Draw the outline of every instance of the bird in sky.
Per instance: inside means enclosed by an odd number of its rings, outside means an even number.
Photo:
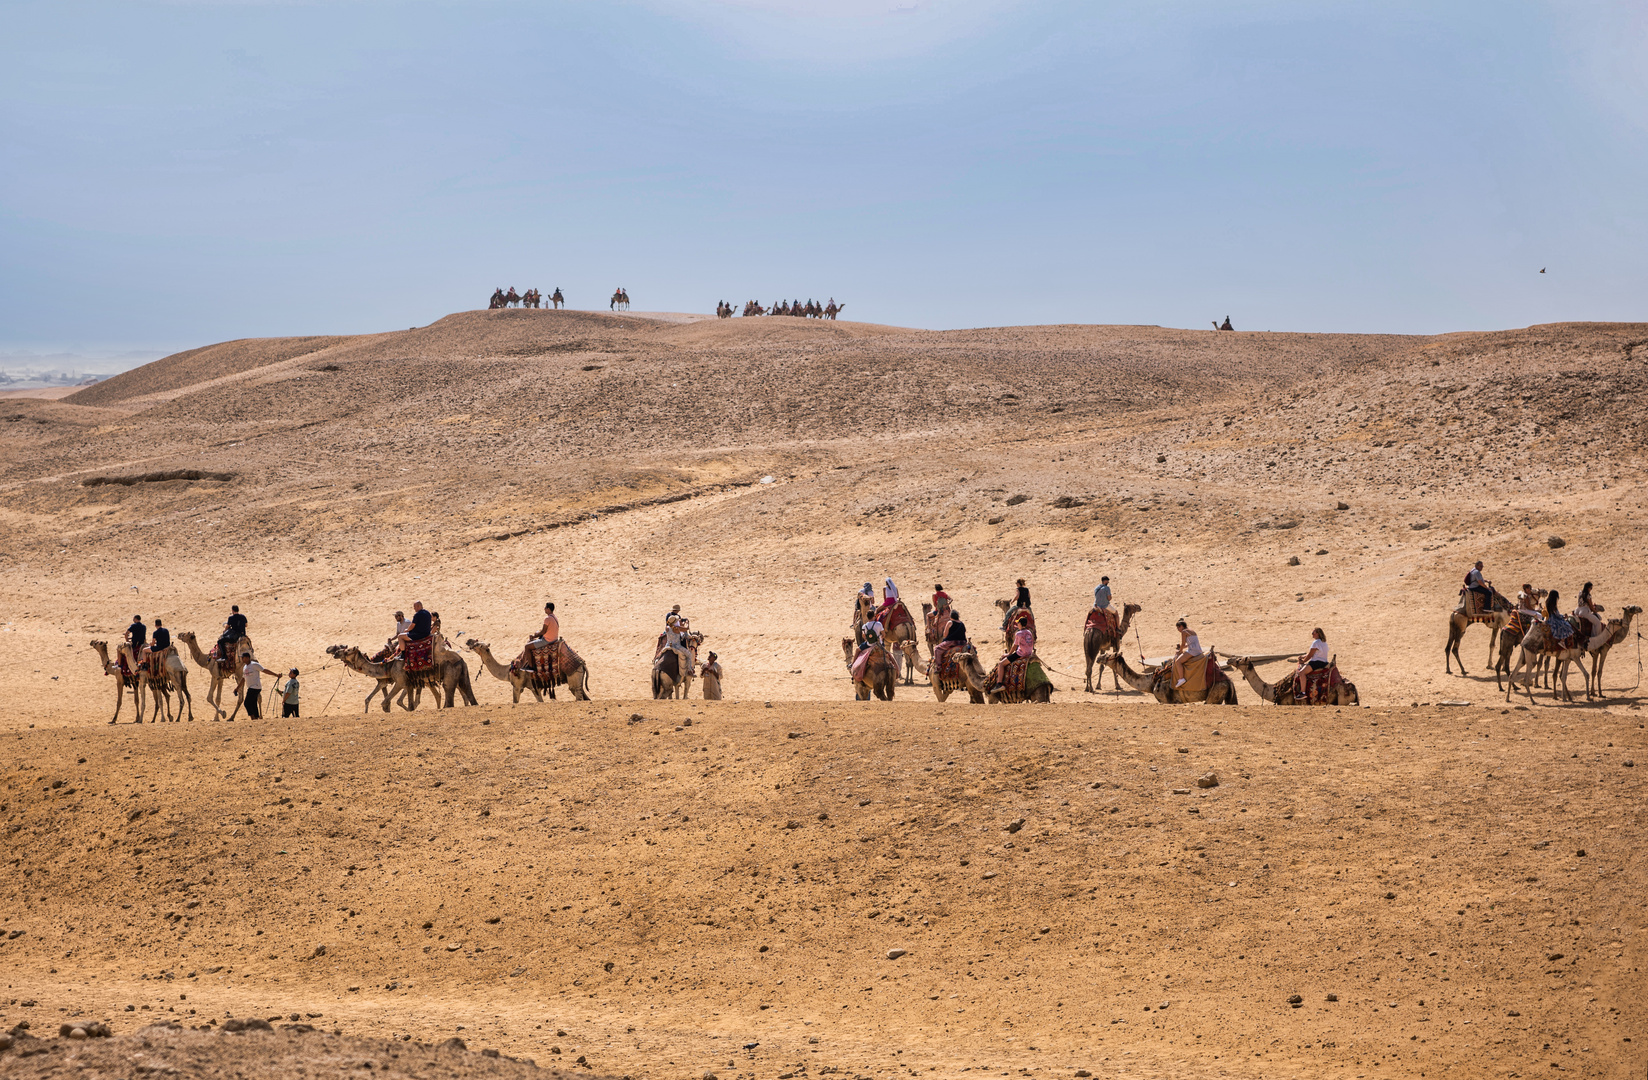
[[[1542,268],[1539,272],[1541,274],[1545,274],[1546,272],[1546,268]]]

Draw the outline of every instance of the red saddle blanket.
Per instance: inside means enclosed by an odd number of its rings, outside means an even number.
[[[532,672],[534,680],[538,686],[553,686],[567,683],[567,673],[582,665],[582,661],[562,638],[548,644],[539,639],[529,643],[524,655],[511,666],[513,670],[527,670]]]
[[[1020,629],[1028,629],[1034,637],[1037,633],[1035,618],[1032,611],[1028,608],[1016,608],[1009,613],[1007,623],[1008,636]]]
[[[914,621],[912,616],[905,604],[900,600],[887,612],[884,624],[886,630],[890,631],[899,626],[907,624],[913,625]]]
[[[1315,705],[1331,698],[1333,690],[1344,682],[1335,664],[1331,664],[1328,668],[1318,671],[1308,670],[1295,676],[1295,694],[1308,704]]]
[[[419,641],[407,642],[403,651],[405,670],[410,673],[424,672],[433,668],[434,662],[433,637]]]
[[[1119,627],[1119,618],[1113,610],[1109,609],[1091,608],[1084,623],[1084,628],[1101,627],[1109,637],[1116,637]]]

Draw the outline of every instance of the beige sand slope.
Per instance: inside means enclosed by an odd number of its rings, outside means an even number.
[[[1587,579],[1610,610],[1642,601],[1643,363],[1648,326],[1568,325],[1436,337],[1240,334],[1079,325],[937,332],[781,319],[702,321],[519,310],[455,314],[422,329],[356,337],[233,342],[173,356],[57,401],[11,400],[0,428],[0,650],[12,761],[0,811],[9,835],[10,1022],[82,1010],[130,1031],[147,1007],[184,1020],[317,1011],[349,1033],[434,1041],[464,1030],[517,1057],[583,1056],[598,1074],[692,1078],[1091,1070],[1096,1075],[1499,1075],[1560,1068],[1622,1077],[1642,1070],[1641,769],[1647,766],[1634,635],[1611,657],[1602,702],[1509,711],[1486,666],[1487,631],[1466,635],[1467,677],[1441,671],[1446,612],[1472,558],[1503,587],[1529,580],[1572,597]],[[1015,576],[1029,579],[1059,695],[1040,710],[934,705],[925,687],[901,688],[897,704],[852,704],[838,645],[856,586],[891,574],[913,601],[942,580],[982,642]],[[1132,693],[1082,694],[1079,627],[1100,573],[1143,608],[1136,645],[1159,655],[1182,613],[1223,653],[1297,651],[1320,624],[1373,709],[1293,713],[1260,704],[1244,684],[1238,709],[1163,708]],[[326,644],[376,644],[414,598],[440,610],[448,630],[512,651],[550,598],[592,672],[595,703],[509,706],[505,684],[477,673],[480,710],[359,715],[368,683],[327,663]],[[195,725],[108,728],[114,696],[85,643],[115,637],[133,612],[212,637],[233,602],[247,611],[265,665],[304,669],[304,721],[213,723],[198,698]],[[726,665],[728,703],[644,703],[652,636],[679,602]]]

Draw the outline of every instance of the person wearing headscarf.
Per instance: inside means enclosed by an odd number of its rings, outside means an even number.
[[[883,594],[883,601],[881,605],[881,614],[886,615],[899,603],[900,599],[898,589],[891,578],[884,578]]]

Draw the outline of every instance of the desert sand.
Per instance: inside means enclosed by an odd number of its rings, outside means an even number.
[[[1527,580],[1572,599],[1588,579],[1610,615],[1643,599],[1644,325],[1569,324],[1431,337],[1239,333],[1077,325],[935,332],[843,322],[508,310],[457,314],[409,332],[229,342],[172,356],[55,400],[11,398],[0,427],[0,628],[5,846],[3,1029],[26,1019],[52,1053],[0,1052],[0,1075],[41,1075],[82,1053],[81,1072],[117,1076],[142,1053],[206,1076],[258,1039],[295,1041],[280,1075],[329,1075],[349,1051],[414,1076],[438,1067],[421,1047],[463,1037],[480,1076],[482,1049],[590,1075],[731,1080],[935,1074],[1330,1076],[1641,1074],[1644,945],[1642,767],[1648,768],[1636,628],[1609,658],[1600,700],[1505,697],[1487,663],[1488,630],[1466,632],[1467,676],[1442,670],[1447,617],[1472,559],[1507,593]],[[1014,577],[1028,579],[1057,693],[1049,706],[938,705],[919,683],[888,702],[853,703],[839,648],[857,586],[889,575],[913,604],[942,581],[986,653]],[[1100,573],[1141,613],[1128,653],[1166,654],[1181,614],[1223,655],[1301,652],[1321,625],[1364,708],[1280,710],[1238,682],[1238,707],[1162,706],[1132,691],[1084,694],[1080,628]],[[512,654],[552,599],[566,638],[590,664],[593,701],[510,705],[507,685],[477,669],[479,708],[361,711],[370,684],[323,654],[336,642],[376,648],[415,598],[441,612],[446,630]],[[265,667],[303,669],[303,720],[214,720],[193,667],[194,722],[111,726],[115,695],[86,642],[116,639],[133,613],[214,639],[231,602],[246,612]],[[645,701],[653,639],[677,602],[721,657],[728,702]],[[160,1020],[194,1028],[296,1013],[323,1032],[139,1033]],[[109,1021],[117,1039],[58,1042],[57,1026],[75,1015]]]

